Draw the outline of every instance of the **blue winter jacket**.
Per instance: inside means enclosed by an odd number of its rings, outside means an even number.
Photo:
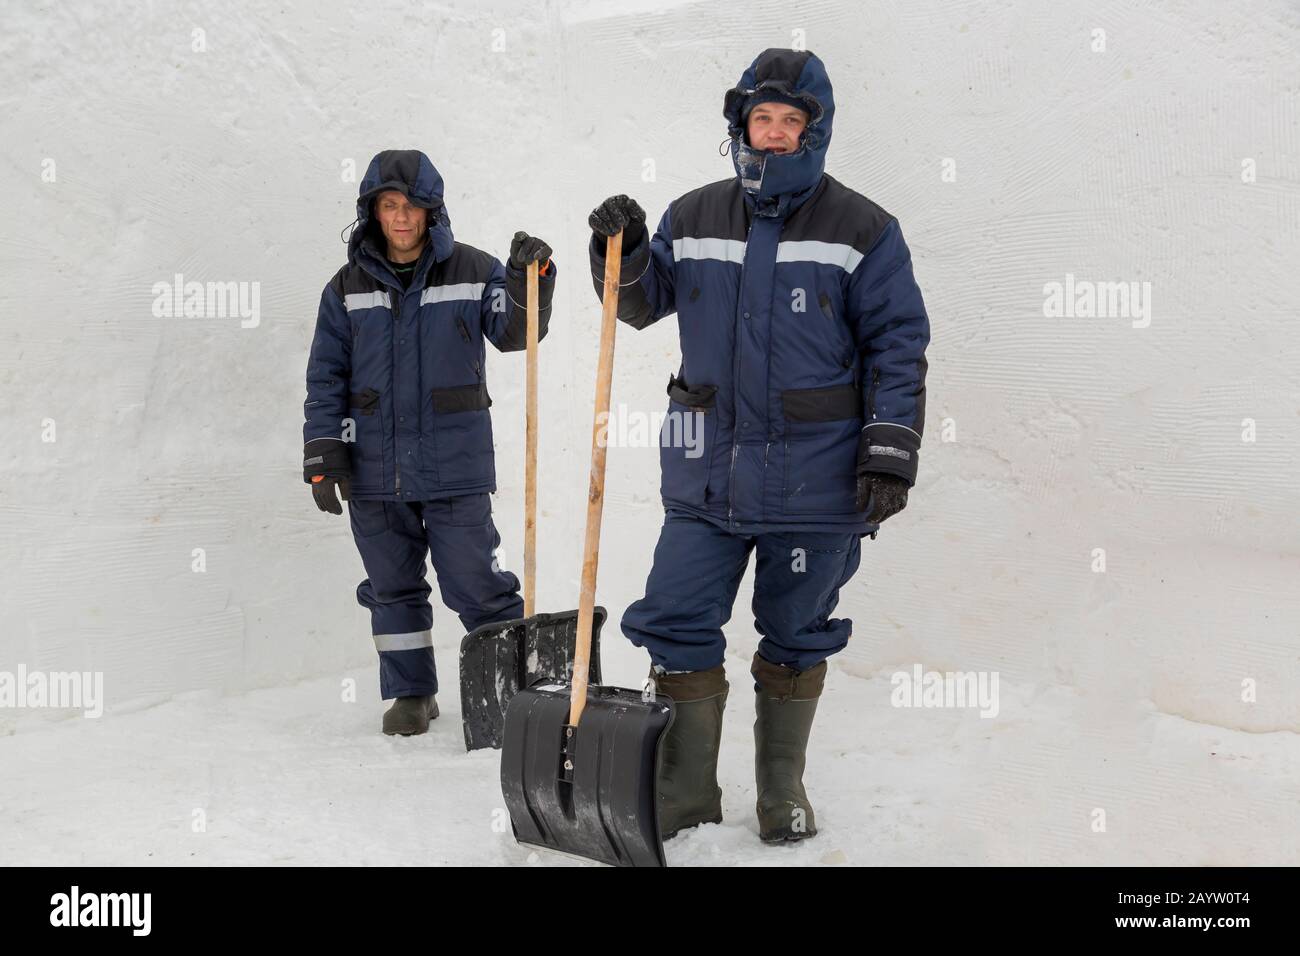
[[[372,160],[360,185],[356,226],[348,242],[348,261],[323,289],[306,378],[304,480],[320,474],[350,476],[351,496],[360,499],[421,500],[495,490],[494,450],[485,367],[485,338],[503,353],[526,347],[525,274],[483,251],[454,240],[443,201],[443,180],[425,153],[415,150],[383,151]],[[371,219],[371,199],[388,188],[404,192],[413,204],[433,210],[428,241],[406,290],[387,264],[383,236]],[[539,282],[539,337],[546,335],[556,272],[553,262]]]
[[[835,106],[823,62],[809,52],[770,49],[758,57],[723,101],[737,176],[692,191],[671,203],[654,232],[623,251],[618,317],[639,330],[676,311],[682,357],[679,371],[668,381],[669,417],[696,414],[703,427],[703,454],[666,425],[661,437],[661,493],[664,505],[696,514],[739,534],[798,529],[866,533],[876,530],[855,507],[856,462],[861,441],[868,471],[897,475],[914,485],[924,416],[928,319],[899,224],[889,212],[822,172]],[[746,98],[767,87],[803,101],[811,116],[798,150],[785,156],[752,150],[745,141],[742,111]],[[597,295],[603,293],[604,244],[594,237],[590,251]]]

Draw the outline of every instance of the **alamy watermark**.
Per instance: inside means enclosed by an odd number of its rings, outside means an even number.
[[[183,274],[177,273],[171,283],[161,281],[153,284],[151,291],[155,298],[152,305],[152,315],[157,318],[219,318],[238,317],[242,328],[256,328],[260,323],[260,281],[211,281],[205,282],[185,281]]]
[[[1074,273],[1067,273],[1064,283],[1055,281],[1044,283],[1043,316],[1050,318],[1131,318],[1133,328],[1147,328],[1151,321],[1151,282],[1097,282],[1075,278]]]
[[[130,927],[134,936],[149,936],[151,931],[151,892],[113,893],[83,893],[78,885],[73,885],[68,893],[57,893],[50,897],[51,911],[49,920],[52,927]]]
[[[82,709],[86,718],[99,718],[103,712],[103,672],[28,671],[24,664],[19,664],[16,672],[0,671],[0,709],[17,708]]]
[[[675,410],[648,412],[633,410],[621,403],[611,411],[598,416],[596,442],[603,447],[624,447],[628,448],[661,447],[685,448],[685,458],[699,458],[703,453],[706,413],[701,411],[681,412]]]
[[[995,718],[1000,710],[998,690],[999,672],[951,672],[925,671],[920,663],[913,665],[912,672],[898,671],[891,675],[891,704],[895,707],[952,708],[979,707],[981,718]]]

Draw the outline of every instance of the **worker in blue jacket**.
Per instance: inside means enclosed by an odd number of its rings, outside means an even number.
[[[664,743],[659,786],[662,833],[722,819],[716,767],[726,695],[723,631],[752,551],[756,554],[753,612],[761,639],[751,667],[756,689],[756,772],[760,837],[766,841],[799,840],[816,834],[814,814],[802,781],[807,743],[830,656],[846,647],[852,621],[828,616],[859,565],[859,540],[904,507],[916,477],[924,413],[928,318],[898,221],[881,207],[823,172],[834,112],[831,85],[822,61],[810,52],[770,49],[758,56],[723,100],[736,176],[691,191],[672,202],[651,236],[641,207],[626,195],[608,198],[591,215],[591,263],[599,296],[608,236],[624,230],[618,317],[638,330],[676,312],[683,361],[668,383],[668,416],[661,437],[661,492],[666,512],[644,596],[625,611],[621,630],[635,644],[648,649],[658,690],[674,699],[677,717]]]
[[[388,150],[374,156],[360,185],[356,223],[348,241],[348,261],[323,289],[306,378],[304,474],[320,510],[341,515],[338,493],[349,502],[350,526],[367,574],[357,589],[358,602],[371,611],[372,632],[379,658],[381,698],[396,700],[382,720],[385,734],[420,734],[438,714],[426,557],[431,558],[444,604],[457,613],[465,630],[523,616],[518,578],[498,567],[494,552],[501,541],[492,520],[489,493],[496,490],[485,340],[504,353],[526,348],[525,270],[529,262],[539,261],[539,337],[546,335],[556,274],[548,244],[523,232],[515,233],[507,267],[491,255],[454,239],[444,202],[442,178],[427,156],[418,150]]]

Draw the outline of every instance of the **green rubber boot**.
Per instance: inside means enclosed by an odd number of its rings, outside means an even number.
[[[768,662],[756,653],[750,670],[756,681],[756,720],[755,724],[757,803],[760,837],[765,842],[796,841],[816,836],[815,816],[802,781],[806,760],[806,749],[827,669],[825,661],[804,672]]]
[[[389,735],[417,735],[426,733],[431,720],[437,718],[439,713],[434,695],[395,698],[393,705],[385,713],[383,719],[383,733]]]
[[[716,777],[723,714],[729,686],[726,680],[723,665],[710,670],[684,673],[650,673],[658,692],[673,699],[675,717],[662,743],[657,778],[658,802],[661,834],[665,841],[680,831],[704,823],[722,822],[721,793]]]

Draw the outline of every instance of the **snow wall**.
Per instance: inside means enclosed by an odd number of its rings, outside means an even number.
[[[872,540],[836,614],[856,621],[837,672],[866,678],[907,668],[996,672],[1028,696],[1065,686],[1085,700],[1099,736],[1122,739],[1151,710],[1246,731],[1300,730],[1300,574],[1296,450],[1300,435],[1300,98],[1300,13],[1294,4],[947,2],[554,2],[277,4],[4,4],[1,170],[6,216],[0,251],[0,528],[0,669],[103,671],[108,716],[191,690],[233,693],[333,674],[373,661],[367,616],[353,596],[363,572],[344,519],[318,513],[300,476],[304,368],[321,288],[341,264],[359,176],[379,149],[420,147],[439,165],[457,238],[504,256],[516,228],[551,240],[561,273],[551,331],[542,347],[539,608],[572,608],[577,597],[599,314],[586,266],[587,214],[605,195],[629,192],[657,219],[672,198],[729,174],[721,96],[762,48],[805,45],[827,62],[839,106],[827,170],[900,218],[932,322],[926,436],[910,505]],[[610,452],[598,599],[613,612],[604,661],[612,682],[639,685],[646,661],[612,626],[643,586],[661,517],[655,448],[613,448]],[[489,351],[504,566],[522,570],[523,357]],[[672,318],[640,333],[619,327],[613,403],[658,412],[679,352]],[[258,283],[260,318],[155,318],[154,286],[184,280]],[[1051,315],[1045,286],[1120,281],[1139,292],[1127,315]],[[747,575],[728,631],[734,684],[755,644]],[[438,604],[434,628],[443,683],[452,688],[459,622]],[[0,710],[0,731],[69,713]],[[863,694],[862,707],[890,706],[886,696]]]

